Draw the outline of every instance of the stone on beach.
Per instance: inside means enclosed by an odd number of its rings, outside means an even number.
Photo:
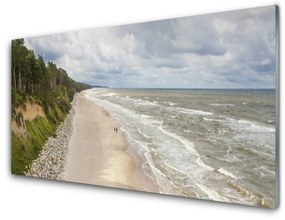
[[[34,160],[25,174],[27,176],[38,177],[42,178],[59,180],[63,180],[62,175],[68,152],[68,148],[69,142],[72,132],[73,127],[72,125],[75,112],[74,107],[74,101],[72,107],[65,119],[57,129],[55,137],[50,137],[43,146],[42,150],[37,159]],[[76,97],[73,99],[76,100]]]

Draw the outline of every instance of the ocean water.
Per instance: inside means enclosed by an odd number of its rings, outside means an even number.
[[[111,116],[119,122],[128,140],[130,153],[141,159],[137,162],[143,172],[159,184],[161,193],[211,200],[259,206],[274,207],[276,200],[275,145],[275,90],[198,90],[152,89],[92,89],[86,91],[85,96],[100,105],[109,112]]]

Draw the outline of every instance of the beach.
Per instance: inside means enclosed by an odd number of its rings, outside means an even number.
[[[57,130],[55,135],[48,139],[39,156],[30,167],[26,175],[36,177],[88,184],[150,192],[227,202],[266,207],[275,207],[274,150],[274,135],[275,129],[271,123],[274,119],[274,115],[271,111],[273,103],[271,99],[273,91],[262,90],[248,91],[189,91],[116,89],[91,89],[83,91],[75,96],[71,111]],[[255,110],[260,105],[269,106],[263,109],[263,117],[256,118]],[[229,108],[231,115],[223,115]],[[207,105],[213,107],[209,112]],[[245,117],[242,110],[248,112]],[[245,165],[251,169],[244,169]],[[178,98],[184,96],[183,100]]]
[[[275,129],[272,123],[275,119],[274,112],[274,90],[235,90],[147,89],[102,89],[95,88],[83,91],[86,98],[92,102],[104,108],[120,125],[120,131],[124,131],[128,144],[128,150],[134,157],[136,162],[146,175],[154,178],[159,186],[159,193],[182,196],[225,202],[230,202],[267,207],[274,207],[275,192],[274,149],[274,139]],[[256,109],[261,109],[260,114],[256,115]]]
[[[212,200],[267,207],[275,207],[274,180],[274,136],[275,130],[271,123],[275,115],[271,113],[272,105],[271,95],[273,91],[218,91],[213,103],[213,91],[190,91],[139,90],[91,89],[82,92],[75,96],[71,111],[57,130],[55,136],[49,138],[39,156],[30,167],[26,175],[36,177],[88,184],[150,192]],[[263,109],[264,113],[263,121],[256,117],[255,110],[260,104],[269,106]],[[231,115],[224,115],[225,111],[230,108]],[[245,119],[243,112],[244,108],[248,110]],[[213,106],[209,112],[207,106]],[[182,94],[184,99],[178,99]],[[244,166],[252,168],[246,170]]]
[[[69,149],[63,174],[63,178],[65,181],[113,187],[151,192],[160,192],[157,184],[143,173],[137,162],[135,157],[128,152],[128,143],[124,133],[122,131],[118,122],[110,116],[108,112],[101,106],[89,100],[84,95],[82,91],[78,96],[74,106],[75,112],[73,123],[73,128],[68,148]]]

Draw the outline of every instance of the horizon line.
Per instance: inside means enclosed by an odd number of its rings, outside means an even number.
[[[275,87],[271,88],[205,88],[207,87],[199,88],[190,88],[182,87],[184,88],[174,87],[120,87],[102,86],[97,86],[89,85],[93,88],[112,89],[171,89],[176,90],[174,89],[181,90],[191,90],[189,89],[198,90],[206,89],[219,90],[248,90],[252,89],[257,90],[273,90],[277,89]]]

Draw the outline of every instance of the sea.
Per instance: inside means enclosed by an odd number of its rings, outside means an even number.
[[[129,144],[129,152],[137,158],[140,158],[137,163],[144,173],[159,185],[160,193],[216,201],[266,207],[272,208],[276,206],[276,150],[275,146],[276,134],[276,111],[275,90],[271,89],[117,89],[95,88],[86,91],[85,96],[104,108],[113,118],[117,120],[125,134]]]

